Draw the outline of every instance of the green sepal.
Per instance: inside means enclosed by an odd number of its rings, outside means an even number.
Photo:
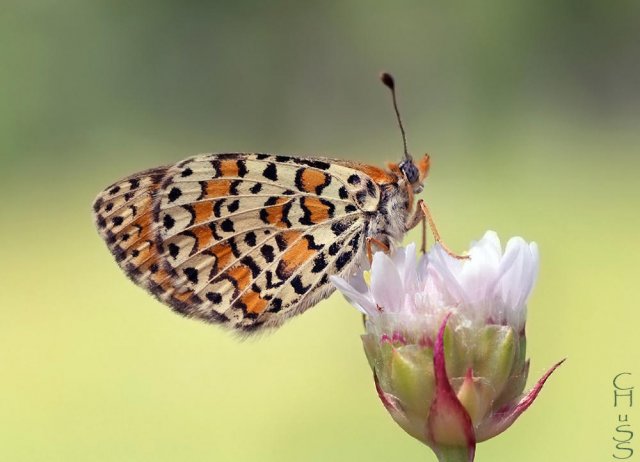
[[[512,372],[516,350],[515,336],[512,328],[505,326],[493,325],[489,325],[480,329],[477,334],[475,347],[473,351],[473,372],[475,376],[481,378],[490,385],[493,391],[492,401],[500,395]]]
[[[426,419],[434,391],[433,353],[431,349],[414,344],[395,348],[391,354],[391,373],[390,382],[394,395],[399,399],[410,418]]]

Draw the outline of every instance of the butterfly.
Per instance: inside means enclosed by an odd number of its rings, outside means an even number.
[[[392,94],[394,107],[404,143],[404,158],[398,163],[389,163],[386,169],[357,162],[319,157],[301,157],[255,153],[224,153],[199,155],[177,163],[136,173],[109,186],[98,195],[93,205],[96,227],[118,264],[131,279],[181,315],[227,326],[240,333],[251,333],[280,326],[286,320],[308,309],[335,291],[328,278],[332,275],[346,276],[367,265],[375,246],[387,251],[401,241],[406,232],[421,223],[429,222],[437,242],[439,237],[424,201],[415,202],[414,195],[422,191],[430,163],[428,154],[415,164],[407,150],[405,133],[397,106],[394,79],[384,72],[381,78]]]

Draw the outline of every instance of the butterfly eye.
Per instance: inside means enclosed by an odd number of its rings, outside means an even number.
[[[406,177],[408,182],[412,184],[417,182],[419,179],[419,172],[417,168],[413,162],[409,160],[404,160],[406,161],[401,162],[399,166],[400,169]]]

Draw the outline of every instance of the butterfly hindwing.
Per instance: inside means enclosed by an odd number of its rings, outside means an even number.
[[[305,310],[334,291],[328,282],[328,275],[344,273],[363,263],[367,214],[376,210],[381,196],[380,185],[391,180],[383,170],[359,164],[324,159],[236,153],[203,155],[188,159],[173,166],[140,173],[108,188],[97,199],[94,208],[99,229],[122,268],[139,284],[183,314],[212,322],[221,322],[250,332],[261,326],[277,326],[288,318]]]

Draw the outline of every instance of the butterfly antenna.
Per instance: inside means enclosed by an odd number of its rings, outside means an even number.
[[[407,144],[406,135],[399,111],[397,103],[395,88],[395,82],[393,77],[389,73],[383,72],[380,76],[382,83],[390,89],[392,96],[393,104],[397,119],[399,127],[401,132],[404,150],[405,159],[411,162],[412,158],[408,151]]]

